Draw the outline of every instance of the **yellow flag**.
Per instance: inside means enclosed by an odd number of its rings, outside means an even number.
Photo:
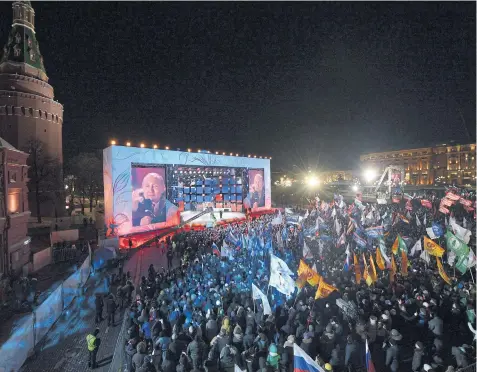
[[[373,282],[373,280],[371,275],[369,275],[369,267],[368,267],[364,253],[363,254],[364,269],[363,272],[363,278],[369,287]]]
[[[445,251],[444,249],[430,239],[428,237],[424,236],[424,248],[426,252],[430,255],[438,257],[442,257],[442,256]]]
[[[447,284],[452,285],[452,283],[450,279],[446,273],[441,262],[440,258],[438,257],[436,257],[438,269],[439,273],[442,278]]]
[[[299,276],[296,281],[296,286],[301,290],[305,285],[307,281],[307,280],[306,276]]]
[[[354,252],[353,251],[354,267],[356,280],[356,284],[359,284],[361,281],[361,274],[359,264],[356,256]]]
[[[320,282],[321,276],[312,269],[302,260],[300,260],[299,268],[297,274],[298,272],[299,277],[304,277],[309,284],[313,286],[317,286]]]
[[[397,254],[398,249],[399,247],[399,243],[398,238],[397,236],[392,246],[392,252],[393,254]]]
[[[373,258],[372,254],[370,252],[370,260],[371,272],[371,276],[374,282],[378,281],[377,280],[377,274]],[[379,251],[379,248],[378,249]]]
[[[376,262],[380,270],[385,270],[386,266],[380,250],[380,247],[377,247],[376,250]]]
[[[324,298],[328,297],[330,293],[336,290],[337,291],[339,290],[333,286],[328,284],[322,279],[319,284],[315,295],[315,299]]]
[[[392,257],[391,266],[390,277],[390,281],[393,282],[397,271],[397,267],[395,262],[394,255]]]
[[[401,272],[403,276],[407,276],[408,274],[408,261],[407,254],[403,251],[401,251]]]

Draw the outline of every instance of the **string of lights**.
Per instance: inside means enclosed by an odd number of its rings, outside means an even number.
[[[272,157],[263,156],[251,155],[253,154],[243,155],[236,153],[231,152],[230,151],[229,156],[244,157],[252,158],[267,159],[271,161]],[[188,147],[187,152],[205,153],[212,154],[212,152],[208,150],[198,149],[197,151],[193,151],[190,147],[189,149]],[[227,152],[223,152],[220,154],[220,152],[216,150],[215,155],[221,155],[227,156]],[[111,146],[115,146],[119,143],[115,140],[111,140],[110,143]],[[125,146],[130,147],[134,147],[129,140],[125,144]],[[153,143],[152,148],[155,149],[159,149],[159,145]],[[140,148],[144,148],[148,147],[143,143],[140,143],[139,146]],[[165,145],[164,150],[170,150],[170,146],[166,146]],[[172,151],[184,151],[182,150],[178,148]]]

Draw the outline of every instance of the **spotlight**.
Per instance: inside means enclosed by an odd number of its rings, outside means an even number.
[[[141,143],[140,146],[142,148],[146,147],[145,146],[144,143]]]
[[[255,156],[254,154],[254,158],[257,158],[256,154]]]
[[[230,153],[230,156],[233,156],[233,153]]]
[[[239,156],[238,152],[236,155],[237,156]]]
[[[198,149],[199,154],[201,151],[201,149]]]
[[[358,191],[358,186],[357,185],[353,185],[352,188],[353,191],[356,192]]]
[[[112,140],[111,143],[111,145],[116,145],[116,141],[114,140]]]
[[[214,153],[217,155],[220,153],[217,151]]]
[[[158,146],[154,144],[153,147],[155,149],[159,148],[158,147]]]
[[[167,146],[164,148],[167,150],[169,150],[169,147]]]
[[[130,144],[132,143],[128,142],[127,141],[126,146],[130,147],[132,145]]]
[[[224,153],[223,151],[222,155],[226,155],[225,151]]]
[[[373,169],[366,169],[364,173],[364,177],[366,181],[366,182],[370,183],[371,182],[376,178],[377,174],[375,170]]]
[[[191,152],[191,149],[189,148],[186,150],[189,152]]]
[[[250,158],[251,156],[249,153],[248,157]]]

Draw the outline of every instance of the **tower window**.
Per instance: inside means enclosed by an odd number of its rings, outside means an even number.
[[[38,110],[39,116],[39,118],[42,118],[42,111],[40,110]]]

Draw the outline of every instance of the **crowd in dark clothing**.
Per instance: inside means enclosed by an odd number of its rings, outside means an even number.
[[[409,256],[408,276],[397,273],[394,280],[390,280],[389,270],[378,271],[378,280],[371,285],[356,282],[354,269],[343,270],[345,248],[351,245],[353,251],[358,252],[351,234],[342,246],[335,244],[340,235],[333,229],[336,218],[346,228],[349,222],[348,210],[336,202],[325,208],[320,202],[297,224],[289,225],[284,215],[282,223],[270,225],[277,215],[269,215],[229,227],[222,227],[179,234],[155,246],[173,255],[172,243],[182,259],[180,267],[164,269],[151,264],[147,277],[142,277],[140,287],[136,289],[136,298],[130,298],[134,288],[129,280],[125,284],[123,304],[129,304],[126,351],[127,372],[164,372],[217,371],[234,372],[235,366],[248,372],[267,371],[292,372],[294,367],[293,345],[297,344],[325,371],[358,371],[365,366],[365,344],[367,340],[376,371],[452,371],[475,363],[475,285],[469,272],[452,274],[452,285],[446,284],[440,276],[434,262],[424,262],[417,256]],[[214,244],[220,249],[231,230],[234,236],[269,233],[273,254],[280,257],[296,272],[305,242],[315,257],[306,261],[329,283],[339,289],[325,298],[315,299],[316,288],[308,285],[288,298],[267,284],[270,276],[269,251],[263,246],[258,250],[242,244],[226,257],[214,254]],[[426,226],[417,226],[416,219],[423,225],[424,217],[428,226],[437,221],[444,223],[446,216],[416,205],[406,221],[392,222],[387,228],[386,244],[389,249],[398,233],[409,238],[409,246],[420,238]],[[370,210],[380,216],[406,215],[404,204],[372,205],[362,204],[360,214],[366,215]],[[273,314],[265,315],[262,301],[252,299],[251,283],[268,295]],[[476,230],[474,213],[455,208],[452,216],[460,225],[465,217],[472,232]],[[320,216],[321,229],[310,235],[305,234]],[[114,319],[114,310],[107,305],[111,295],[106,300],[107,311]],[[475,252],[475,238],[469,244]],[[439,242],[445,249],[445,243],[440,238]]]

